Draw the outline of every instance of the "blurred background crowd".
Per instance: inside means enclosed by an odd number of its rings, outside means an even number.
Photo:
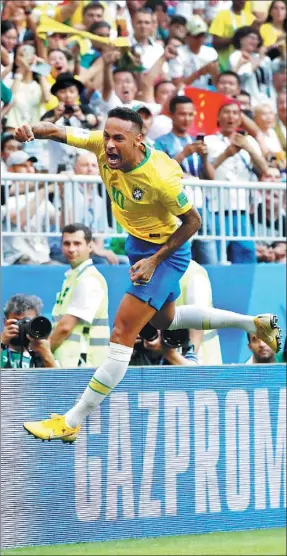
[[[286,0],[193,0],[126,0],[110,1],[66,0],[62,1],[2,0],[1,5],[1,102],[2,108],[1,165],[2,176],[11,173],[75,174],[81,176],[99,176],[96,155],[63,144],[36,140],[23,146],[13,138],[13,130],[24,123],[35,124],[40,120],[91,130],[103,129],[108,111],[115,106],[127,106],[139,112],[144,121],[144,141],[150,146],[164,151],[179,162],[186,177],[195,182],[200,179],[233,182],[269,182],[271,189],[265,190],[264,201],[253,204],[242,189],[220,200],[226,220],[226,234],[243,235],[254,235],[254,221],[258,229],[272,230],[270,241],[227,241],[228,259],[231,263],[266,262],[286,262],[286,244],[273,238],[286,236],[286,202],[275,186],[286,179]],[[49,186],[49,200],[44,203],[46,190],[40,187],[35,201],[35,183],[26,179],[23,183],[11,180],[1,187],[2,229],[6,230],[9,215],[9,229],[27,230],[27,203],[29,203],[29,230],[33,229],[33,221],[44,231],[48,208],[50,223],[60,216],[61,225],[76,221],[89,225],[94,232],[104,230],[101,220],[107,208],[99,187],[79,182],[73,185],[74,211],[70,216],[71,195],[65,195],[65,187],[60,183],[57,197],[53,185]],[[4,264],[65,264],[57,238],[13,235],[3,241]],[[122,241],[98,237],[94,242],[94,263],[127,264]],[[195,204],[203,216],[207,233],[211,225],[211,206],[215,233],[219,233],[220,220],[218,198],[211,192],[205,196],[199,186],[193,190]],[[202,264],[219,262],[217,240],[200,240],[200,236],[192,244],[193,258]]]

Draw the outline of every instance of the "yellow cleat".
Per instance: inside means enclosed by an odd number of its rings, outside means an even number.
[[[64,442],[74,442],[82,426],[80,425],[74,428],[70,428],[66,425],[64,416],[61,416],[56,414],[52,414],[50,419],[41,421],[29,422],[25,422],[23,425],[25,430],[36,438],[42,439],[43,441],[48,440],[61,440]]]
[[[254,318],[254,322],[256,327],[256,337],[260,339],[266,343],[275,353],[280,351],[281,345],[281,328],[277,325],[278,321],[278,317],[276,315],[268,314],[262,314],[264,315],[259,315]]]

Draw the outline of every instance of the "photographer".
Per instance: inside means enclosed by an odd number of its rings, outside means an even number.
[[[135,344],[130,364],[134,366],[161,365],[191,366],[198,365],[198,360],[194,350],[194,346],[189,343],[189,330],[183,330],[171,331],[167,330],[163,331],[158,330],[148,323],[141,331],[139,336]]]
[[[96,117],[89,105],[80,104],[80,94],[84,91],[84,86],[79,80],[75,79],[70,72],[66,72],[59,75],[51,89],[51,93],[57,97],[59,104],[56,108],[47,112],[42,116],[41,121],[45,121],[55,123],[60,126],[70,126],[85,129],[93,129],[97,127],[98,122]],[[60,143],[56,144],[48,140],[49,160],[49,171],[52,173],[58,173],[58,164],[66,164],[70,170],[75,157],[77,149],[68,145]]]
[[[51,351],[48,339],[37,339],[24,332],[25,324],[20,322],[23,319],[29,319],[31,325],[32,320],[41,315],[43,305],[41,299],[37,297],[23,294],[17,294],[9,299],[4,308],[4,329],[1,335],[1,369],[5,369],[30,368],[34,366],[49,368],[57,366]],[[41,323],[47,327],[46,331],[49,335],[48,329],[49,321],[41,316]]]

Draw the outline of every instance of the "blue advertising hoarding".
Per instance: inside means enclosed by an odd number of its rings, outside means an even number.
[[[237,264],[229,266],[206,266],[212,286],[214,307],[234,311],[240,313],[253,315],[271,312],[277,314],[285,337],[286,331],[286,264]],[[19,266],[13,265],[2,268],[2,307],[9,298],[17,293],[23,293],[41,296],[44,304],[44,314],[49,318],[55,301],[56,293],[60,290],[64,277],[64,272],[69,268],[64,266]],[[99,269],[107,280],[109,295],[109,310],[110,324],[112,325],[117,309],[129,283],[128,266],[99,265]],[[244,363],[251,355],[247,345],[247,336],[241,330],[229,329],[219,330],[223,363]]]
[[[122,382],[86,421],[75,445],[66,445],[58,441],[42,443],[27,435],[22,428],[23,421],[46,418],[51,412],[66,413],[86,386],[92,373],[90,369],[1,371],[1,547],[96,541],[115,539],[279,527],[285,526],[286,516],[286,369],[284,365],[254,366],[130,368]]]

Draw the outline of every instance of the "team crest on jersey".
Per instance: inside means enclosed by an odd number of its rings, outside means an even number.
[[[143,197],[144,193],[142,189],[139,187],[134,187],[133,189],[132,196],[135,201],[141,201]]]

